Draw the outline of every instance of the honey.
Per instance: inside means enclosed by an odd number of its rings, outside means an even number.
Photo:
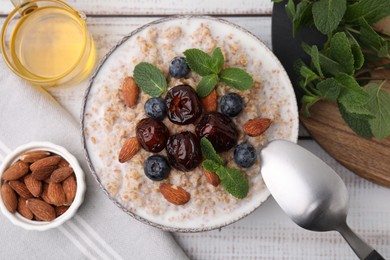
[[[95,60],[95,50],[93,41],[90,33],[86,30],[85,19],[78,12],[63,8],[59,6],[37,6],[22,15],[13,28],[9,41],[9,54],[15,69],[23,78],[30,79],[35,82],[45,82],[45,85],[55,85],[71,81],[74,82],[85,78],[90,73],[94,66]]]

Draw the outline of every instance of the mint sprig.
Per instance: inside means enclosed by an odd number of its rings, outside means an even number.
[[[240,90],[246,90],[251,88],[254,84],[252,77],[244,70],[239,68],[229,68],[223,69],[224,61],[224,57],[220,48],[214,49],[211,55],[206,53],[201,50],[195,48],[184,51],[187,63],[192,70],[202,76],[203,76],[197,87],[197,94],[201,97],[205,97],[210,94],[217,84],[220,81],[233,88]]]
[[[197,73],[202,76],[206,76],[214,73],[211,66],[212,60],[210,56],[206,53],[198,49],[194,48],[193,49],[189,49],[183,52],[186,58],[186,61],[190,68]]]
[[[202,162],[202,167],[211,172],[215,172],[214,173],[218,170],[221,165],[222,164],[219,164],[212,160],[208,159],[206,159],[206,160]]]
[[[245,198],[249,190],[249,186],[248,182],[243,175],[240,170],[233,168],[228,168],[221,166],[221,168],[220,166],[216,172],[216,173],[220,179],[223,186],[226,191],[235,197],[239,199],[241,199]]]
[[[211,142],[205,137],[204,137],[202,138],[201,138],[200,142],[202,154],[207,160],[210,160],[220,165],[224,165],[225,163],[225,162],[216,152]]]
[[[146,93],[153,97],[157,97],[166,91],[167,87],[167,83],[166,79],[161,71],[157,67],[150,63],[145,62],[141,62],[135,66],[133,73],[134,78],[139,88]]]
[[[221,181],[222,185],[226,191],[232,195],[237,198],[242,199],[246,197],[249,190],[249,184],[243,173],[239,169],[233,168],[229,168],[224,166],[225,162],[216,152],[211,143],[207,138],[203,137],[201,140],[201,147],[202,153],[206,160],[202,163],[202,167],[211,172],[216,173]]]
[[[374,112],[374,117],[369,119],[368,122],[373,133],[377,138],[382,139],[387,137],[390,130],[390,105],[389,107],[390,101],[390,94],[382,89],[384,82],[380,85],[375,83],[370,83],[367,87],[367,91],[370,97],[368,104],[367,104],[370,111]]]
[[[197,90],[196,90],[198,95],[202,97],[208,96],[212,91],[217,84],[219,80],[218,75],[214,74],[210,74],[202,78],[200,82],[198,83]]]
[[[234,88],[242,91],[245,90],[250,89],[253,85],[254,83],[252,77],[247,73],[243,70],[238,68],[226,68],[226,69],[222,71],[220,76],[221,78],[221,82],[222,82]]]
[[[220,48],[215,48],[211,55],[210,66],[212,71],[216,74],[217,74],[222,70],[224,63],[224,57],[222,52]]]
[[[313,7],[312,8],[314,23],[318,29],[321,33],[326,34],[330,33],[335,30],[338,26],[346,10],[346,0],[320,0],[313,3]]]
[[[390,93],[381,86],[389,79],[390,65],[390,35],[380,31],[372,25],[390,14],[390,0],[322,0],[312,1],[302,0],[298,1],[290,0],[284,0],[287,16],[291,19],[294,34],[303,26],[314,24],[317,30],[328,37],[326,43],[322,46],[302,44],[303,51],[310,57],[310,64],[299,60],[296,64],[296,71],[300,76],[299,85],[304,92],[302,102],[304,115],[310,115],[310,109],[317,101],[328,100],[337,103],[341,115],[348,126],[358,134],[368,138],[373,136],[379,139],[390,137]],[[383,84],[369,83],[370,80],[380,80]],[[282,0],[272,0],[277,3]]]

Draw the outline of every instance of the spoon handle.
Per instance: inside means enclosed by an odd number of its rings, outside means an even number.
[[[374,250],[364,259],[367,260],[386,260],[375,250]]]
[[[337,230],[344,238],[356,254],[360,259],[369,260],[385,260],[380,254],[364,241],[355,233],[351,230],[349,226],[345,223],[344,225],[340,226]]]

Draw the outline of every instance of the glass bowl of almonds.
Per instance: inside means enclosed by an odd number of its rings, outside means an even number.
[[[27,144],[20,146],[8,154],[0,168],[1,191],[0,208],[3,214],[14,224],[28,230],[35,230],[42,231],[57,227],[74,216],[79,207],[83,201],[86,188],[84,173],[76,158],[63,147],[54,144],[49,142],[32,142]]]

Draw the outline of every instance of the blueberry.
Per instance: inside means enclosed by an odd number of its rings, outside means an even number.
[[[170,170],[170,167],[166,158],[160,155],[154,155],[149,157],[146,161],[144,165],[144,171],[146,176],[150,179],[154,181],[160,181],[167,178],[169,174]]]
[[[246,142],[240,144],[235,148],[234,153],[234,160],[238,166],[242,167],[243,168],[248,168],[252,166],[255,163],[256,159],[256,151],[254,147],[250,144]]]
[[[244,103],[241,97],[237,94],[233,93],[231,93],[224,95],[221,99],[220,104],[220,108],[221,112],[227,116],[232,117],[236,116],[242,111],[244,104]]]
[[[157,97],[153,97],[155,98],[151,98],[145,103],[144,107],[145,113],[146,111],[147,116],[158,120],[162,120],[166,116],[167,110],[165,99]]]
[[[181,78],[187,75],[190,71],[190,69],[184,57],[176,57],[170,61],[169,72],[172,77],[177,78]]]

